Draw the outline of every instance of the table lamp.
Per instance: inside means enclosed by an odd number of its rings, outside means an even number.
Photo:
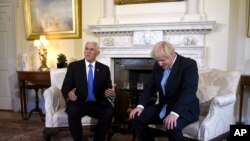
[[[49,69],[47,65],[47,47],[49,43],[48,40],[47,40],[45,35],[41,35],[38,41],[38,39],[36,40],[34,40],[34,46],[37,47],[38,52],[40,61],[41,62],[41,66],[39,67],[38,71],[48,71]]]

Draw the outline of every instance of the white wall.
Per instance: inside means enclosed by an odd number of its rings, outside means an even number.
[[[207,35],[206,39],[207,51],[207,59],[208,67],[224,69],[228,68],[227,67],[228,37],[229,11],[229,1],[227,0],[222,0],[218,1],[214,0],[205,0],[205,11],[207,15],[207,20],[215,20],[217,24],[216,25],[215,29]]]
[[[82,27],[83,31],[82,42],[82,46],[84,46],[87,40],[88,41],[98,41],[98,40],[88,29],[88,25],[97,24],[98,24],[98,20],[100,19],[101,15],[101,9],[102,9],[100,0],[83,0],[82,3]],[[82,53],[81,55],[83,56],[83,50],[80,52]]]
[[[148,23],[167,22],[172,22],[181,21],[185,12],[185,2],[166,2],[164,3],[153,3],[147,4],[149,3],[144,4],[116,5],[116,17],[119,23],[124,23],[122,24],[129,23]]]

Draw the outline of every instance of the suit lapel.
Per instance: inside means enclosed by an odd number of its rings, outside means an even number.
[[[94,90],[96,85],[97,86],[96,82],[97,84],[100,76],[100,66],[99,62],[96,61],[94,73]]]
[[[171,82],[175,81],[174,78],[174,76],[176,76],[179,69],[179,65],[178,65],[180,61],[180,57],[177,53],[177,57],[174,64],[171,69],[171,71],[169,75],[165,89],[166,93],[167,93],[170,88],[171,90],[171,86],[173,83]]]
[[[83,84],[83,86],[87,87],[87,78],[86,67],[85,60],[83,60],[81,64],[81,68],[80,66],[79,71],[82,71],[79,73],[83,75],[81,76],[83,77],[78,78],[82,80]],[[82,73],[82,72],[83,72],[84,73]]]
[[[160,71],[161,72],[156,75],[157,76],[156,81],[157,82],[159,83],[157,84],[160,89],[162,94],[163,94],[163,91],[161,85],[161,81],[163,77],[164,69],[163,69],[159,66]],[[157,72],[157,71],[156,70],[156,72]]]

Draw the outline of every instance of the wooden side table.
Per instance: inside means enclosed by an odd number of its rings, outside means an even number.
[[[43,89],[47,88],[51,85],[50,82],[50,75],[49,71],[17,71],[19,84],[20,94],[21,110],[21,114],[23,119],[29,119],[31,115],[34,111],[37,112],[39,112],[41,118],[43,121],[44,117],[42,111],[39,107],[39,103],[38,92],[39,89]],[[27,115],[26,90],[27,89],[34,89],[36,93],[36,96],[35,101],[36,105],[34,109],[33,108],[28,116]]]
[[[245,86],[250,86],[250,75],[241,75],[240,80],[240,88],[239,92],[240,96],[240,104],[239,109],[240,107],[239,112],[239,120],[238,124],[243,124],[242,119],[242,111],[243,101]]]

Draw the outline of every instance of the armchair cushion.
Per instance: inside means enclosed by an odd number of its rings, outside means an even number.
[[[200,105],[200,115],[202,116],[206,116],[208,114],[211,102],[213,101],[211,100],[209,101],[208,101],[201,103],[200,103],[199,107]]]

